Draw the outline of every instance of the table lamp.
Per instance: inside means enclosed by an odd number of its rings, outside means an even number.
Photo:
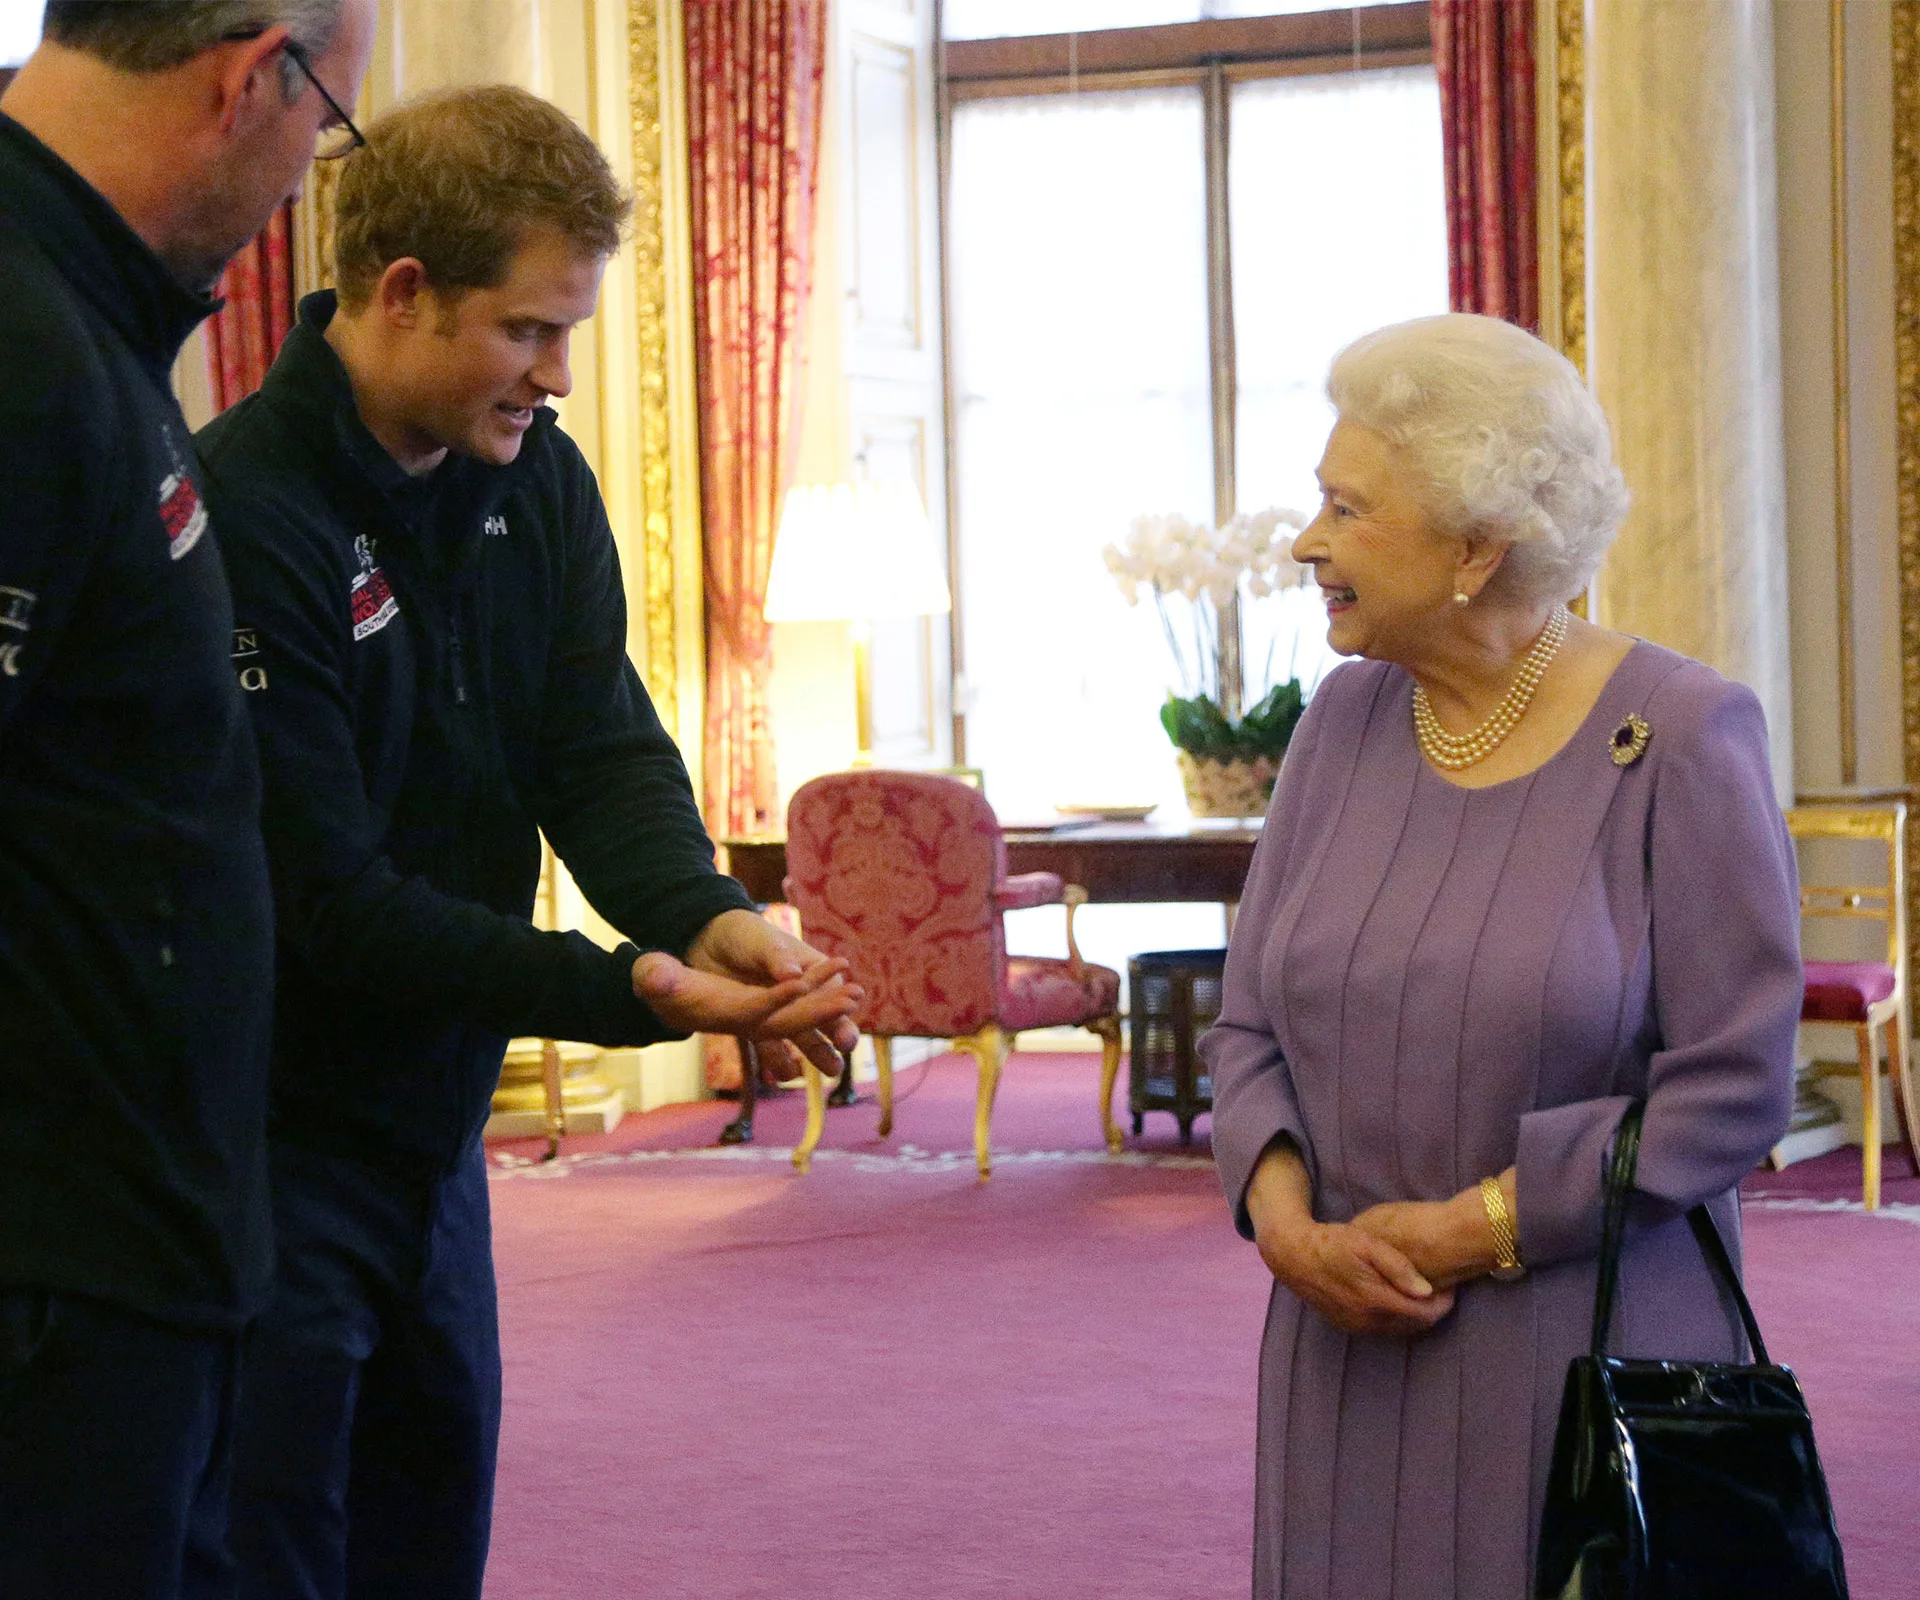
[[[786,496],[771,563],[764,613],[769,622],[842,621],[849,622],[854,651],[858,751],[855,766],[871,766],[873,741],[871,655],[873,624],[878,619],[942,615],[951,611],[946,558],[914,486],[904,479],[795,487]]]

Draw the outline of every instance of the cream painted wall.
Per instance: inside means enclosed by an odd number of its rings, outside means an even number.
[[[1775,0],[1780,288],[1796,782],[1801,790],[1837,787],[1841,782],[1834,425],[1833,257],[1831,227],[1832,160],[1828,7],[1813,0]],[[1895,311],[1892,224],[1892,87],[1891,16],[1888,0],[1847,0],[1848,317],[1857,780],[1863,786],[1900,785],[1904,767],[1900,677],[1896,400],[1893,339]],[[1815,1028],[1803,1032],[1802,1055],[1851,1060],[1853,1041],[1839,1030]],[[1820,1089],[1840,1105],[1855,1141],[1861,1132],[1858,1083],[1830,1078]],[[1883,1108],[1883,1127],[1894,1127],[1890,1103]],[[1820,952],[1869,956],[1866,950]]]
[[[1793,716],[1780,381],[1772,16],[1769,0],[1729,0],[1677,5],[1661,0],[1610,0],[1589,10],[1587,49],[1588,133],[1588,363],[1593,385],[1612,422],[1615,449],[1634,501],[1595,583],[1598,620],[1702,660],[1756,692],[1768,720],[1775,791],[1784,801],[1793,791]]]
[[[196,431],[214,417],[212,379],[209,364],[209,343],[206,324],[194,330],[182,347],[172,369],[172,385],[189,427]]]
[[[1775,0],[1780,284],[1796,779],[1800,789],[1833,787],[1841,783],[1836,568],[1828,7],[1810,0]],[[1894,785],[1903,782],[1897,554],[1897,424],[1893,362],[1892,121],[1891,21],[1888,0],[1848,0],[1848,268],[1854,637],[1859,783]]]

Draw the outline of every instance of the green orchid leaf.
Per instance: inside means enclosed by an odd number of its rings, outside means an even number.
[[[1304,694],[1296,680],[1275,685],[1237,723],[1230,721],[1213,701],[1203,696],[1181,697],[1170,694],[1160,710],[1161,723],[1175,747],[1201,759],[1229,760],[1263,755],[1277,757],[1283,754],[1304,708]]]

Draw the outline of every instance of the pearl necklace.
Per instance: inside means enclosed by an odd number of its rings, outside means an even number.
[[[1458,736],[1447,732],[1441,724],[1424,689],[1416,683],[1413,693],[1413,717],[1417,740],[1427,761],[1446,771],[1458,771],[1479,763],[1495,751],[1523,718],[1546,671],[1566,635],[1569,613],[1564,607],[1556,606],[1538,638],[1529,650],[1510,689],[1488,718],[1473,731]]]

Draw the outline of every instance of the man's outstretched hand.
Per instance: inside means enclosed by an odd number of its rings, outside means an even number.
[[[733,1033],[779,1053],[800,1052],[830,1078],[842,1071],[842,1053],[851,1050],[859,1037],[852,1016],[864,993],[846,980],[847,962],[828,959],[751,911],[733,910],[712,919],[695,939],[683,963],[665,952],[645,952],[633,965],[633,990],[666,1024],[686,1032]],[[790,1064],[798,1072],[797,1055]]]

